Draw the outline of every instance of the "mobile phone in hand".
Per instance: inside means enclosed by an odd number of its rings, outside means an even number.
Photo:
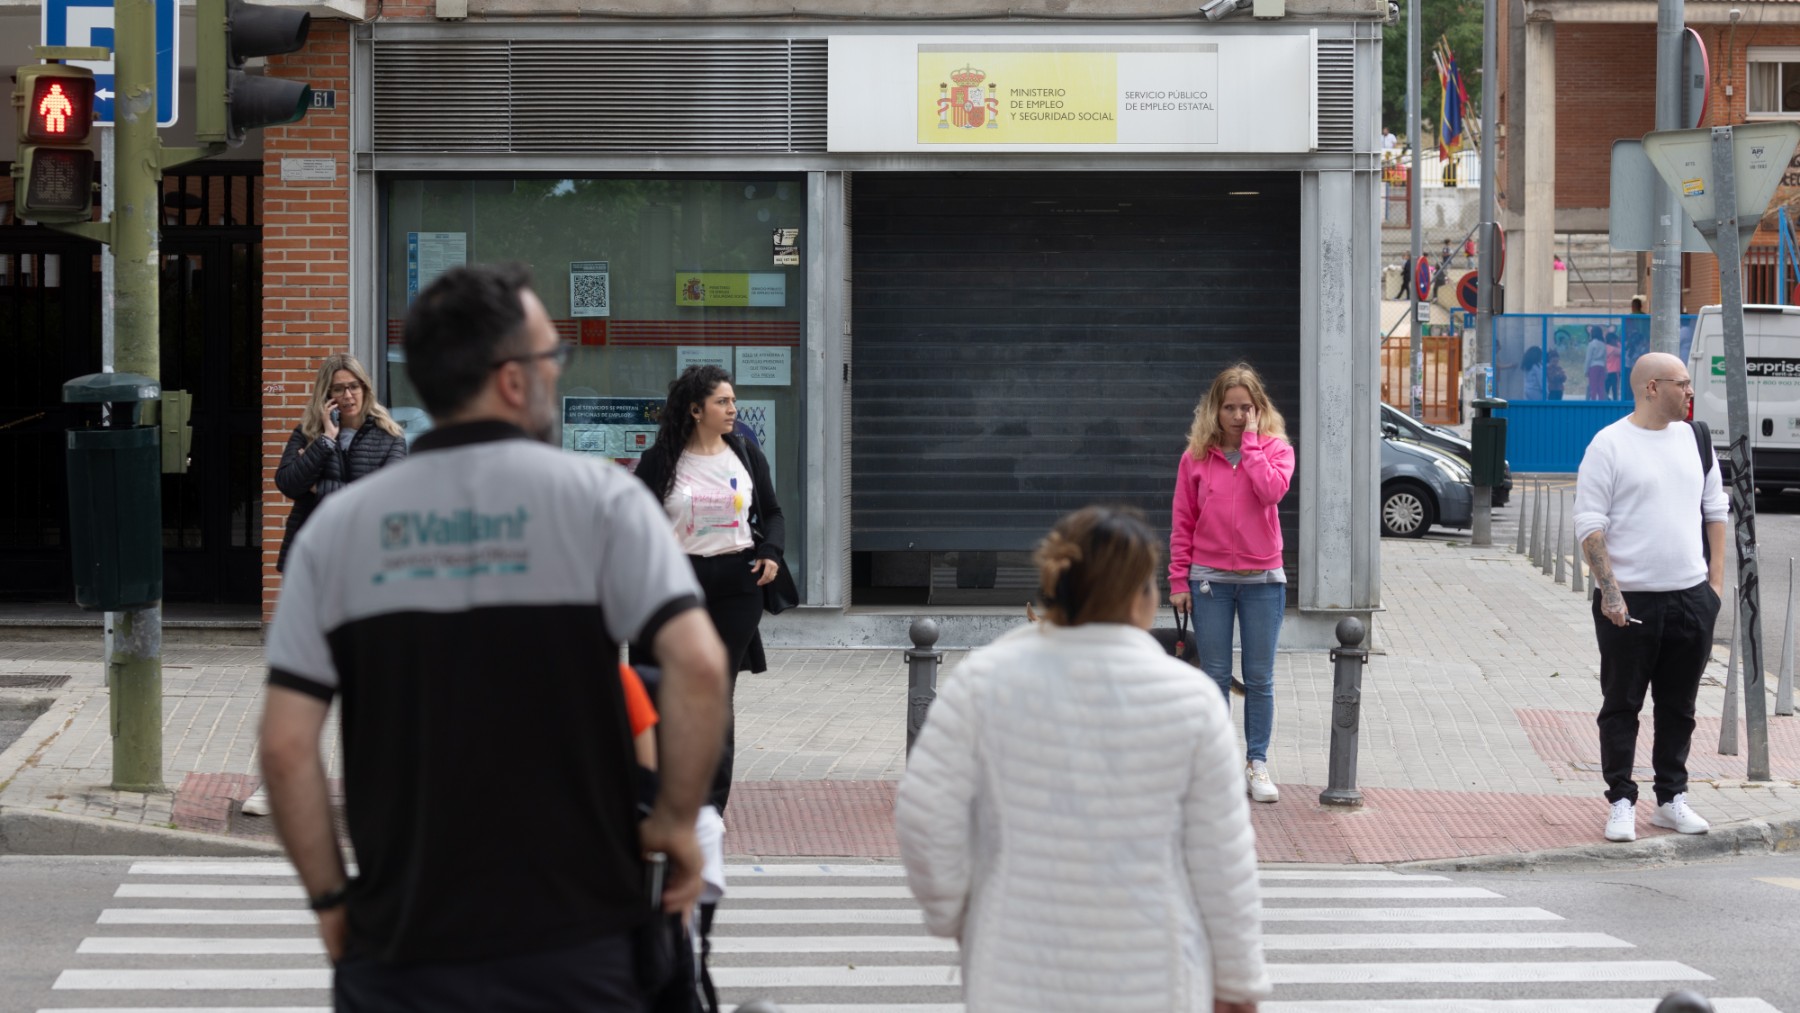
[[[650,908],[653,912],[661,912],[667,861],[666,853],[654,852],[646,856],[646,879],[647,891]]]
[[[333,407],[330,413],[331,423],[336,426],[341,424],[341,412],[339,408]]]

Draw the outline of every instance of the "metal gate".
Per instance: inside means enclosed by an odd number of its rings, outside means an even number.
[[[904,586],[953,585],[1021,601],[1007,573],[1063,513],[1096,502],[1135,504],[1166,532],[1176,468],[1196,403],[1219,368],[1243,358],[1263,372],[1292,432],[1299,430],[1299,180],[1294,174],[1144,173],[859,173],[855,195],[852,543],[861,587],[892,586],[883,575],[905,571]],[[1282,505],[1290,557],[1298,546],[1296,494]]]
[[[192,465],[188,474],[164,476],[165,599],[173,601],[254,602],[261,596],[260,165],[224,164],[165,178],[161,283],[161,382],[165,388],[194,394]],[[60,404],[62,382],[101,369],[99,245],[9,220],[0,224],[0,337],[12,351],[13,367],[0,377],[0,488],[0,600],[53,602],[72,600],[63,430],[83,424],[83,415]]]
[[[1433,335],[1422,336],[1424,364],[1423,393],[1424,422],[1435,424],[1455,425],[1461,423],[1461,383],[1462,339],[1460,335]],[[1383,401],[1403,411],[1409,411],[1411,401],[1408,380],[1411,363],[1410,335],[1395,335],[1384,340],[1381,350],[1381,388]]]

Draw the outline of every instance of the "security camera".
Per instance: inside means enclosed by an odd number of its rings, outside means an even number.
[[[1254,0],[1208,0],[1200,9],[1201,13],[1210,21],[1217,21],[1225,18],[1239,11],[1251,9]]]
[[[1742,10],[1737,8],[1731,8],[1728,13],[1728,18],[1731,23],[1735,24],[1740,20],[1743,14]]]
[[[1401,15],[1400,6],[1397,0],[1389,0],[1388,5],[1387,26],[1391,27],[1399,25]]]

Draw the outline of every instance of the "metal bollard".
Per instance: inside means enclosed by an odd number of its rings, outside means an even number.
[[[1733,756],[1738,755],[1738,715],[1740,714],[1738,664],[1739,628],[1735,609],[1731,629],[1720,736],[1718,754]]]
[[[1518,483],[1519,495],[1518,518],[1516,530],[1515,553],[1521,555],[1526,555],[1526,537],[1530,507],[1529,487],[1524,482]]]
[[[1582,550],[1579,535],[1574,530],[1571,521],[1571,566],[1570,589],[1578,594],[1584,594],[1583,561]]]
[[[1328,786],[1319,796],[1321,805],[1358,806],[1362,805],[1362,795],[1355,785],[1359,742],[1360,698],[1362,674],[1368,659],[1368,649],[1361,646],[1365,638],[1365,625],[1356,617],[1346,617],[1337,622],[1336,633],[1340,646],[1330,652],[1334,670],[1333,712],[1328,769]]]
[[[908,755],[926,719],[927,712],[934,698],[938,671],[945,652],[934,648],[940,634],[937,623],[929,618],[918,618],[910,625],[909,634],[913,647],[903,652],[908,668],[907,751]]]
[[[1782,640],[1775,712],[1779,716],[1790,716],[1794,714],[1795,641],[1796,601],[1794,582],[1795,576],[1795,559],[1790,557],[1789,563],[1786,626]]]
[[[1669,994],[1657,1006],[1654,1013],[1714,1013],[1715,1008],[1707,999],[1695,992],[1683,989]]]
[[[1551,535],[1549,528],[1551,522],[1548,489],[1540,487],[1538,496],[1539,508],[1535,514],[1532,538],[1534,549],[1533,562],[1545,576],[1551,573],[1549,539]]]
[[[1557,583],[1563,583],[1565,579],[1565,566],[1563,552],[1566,541],[1565,513],[1566,493],[1559,490],[1557,501],[1557,513],[1556,536],[1553,552],[1554,556],[1554,573],[1553,580]]]

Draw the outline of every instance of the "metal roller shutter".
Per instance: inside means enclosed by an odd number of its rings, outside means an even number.
[[[856,365],[852,381],[853,548],[860,552],[1029,550],[1061,514],[1097,501],[1135,504],[1166,533],[1175,468],[1194,406],[1217,369],[1241,357],[1262,371],[1292,433],[1299,429],[1299,180],[1295,174],[1141,173],[861,173],[856,177],[854,250]],[[1297,542],[1297,484],[1281,507],[1291,578]]]

